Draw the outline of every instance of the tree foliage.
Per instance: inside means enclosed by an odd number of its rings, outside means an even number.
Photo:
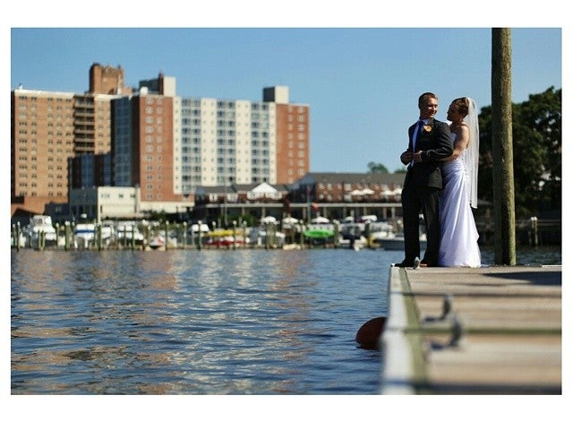
[[[513,164],[515,191],[515,209],[517,218],[525,218],[538,215],[542,211],[561,209],[561,124],[562,108],[561,104],[562,92],[551,87],[542,93],[530,95],[528,100],[512,107]],[[491,202],[493,198],[492,153],[491,122],[491,105],[482,109],[479,117],[480,133],[479,198]]]
[[[389,172],[386,166],[380,163],[370,162],[368,164],[368,173],[383,174],[388,174]]]

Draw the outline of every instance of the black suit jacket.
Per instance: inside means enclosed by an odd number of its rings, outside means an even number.
[[[410,185],[432,187],[442,189],[443,185],[441,169],[442,159],[450,156],[453,152],[453,145],[448,124],[431,118],[426,125],[422,127],[421,132],[416,143],[415,151],[413,149],[413,140],[412,138],[417,122],[408,129],[409,139],[409,144],[408,149],[413,152],[422,150],[422,162],[418,162],[413,165],[409,164],[404,184],[405,186]]]

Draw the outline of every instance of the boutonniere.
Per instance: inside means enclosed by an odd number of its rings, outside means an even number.
[[[432,128],[433,127],[429,125],[425,125],[423,128],[424,131],[429,133],[430,131],[431,133]]]

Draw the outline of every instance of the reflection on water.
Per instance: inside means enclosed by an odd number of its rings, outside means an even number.
[[[362,323],[387,313],[386,290],[390,264],[403,260],[402,251],[317,250],[302,251],[239,250],[235,251],[76,251],[70,252],[22,250],[11,254],[11,328],[11,389],[13,394],[378,394],[383,351],[360,350],[353,339]],[[554,247],[518,250],[518,264],[561,264],[561,251]],[[493,265],[494,251],[484,249],[483,264]]]
[[[516,265],[562,265],[562,254],[561,247],[557,246],[541,246],[537,247],[519,246],[516,250]],[[495,265],[495,253],[493,245],[488,247],[481,247],[482,259],[482,264],[487,265]]]
[[[12,394],[374,394],[378,392],[381,352],[359,349],[353,338],[361,323],[386,313],[386,287],[389,264],[398,257],[375,251],[322,250],[300,251],[152,251],[67,252],[23,250],[12,255]]]

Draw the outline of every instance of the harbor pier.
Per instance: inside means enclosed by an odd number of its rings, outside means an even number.
[[[562,265],[536,266],[494,266],[478,268],[390,268],[389,283],[389,312],[384,331],[380,337],[380,347],[386,352],[382,369],[381,394],[562,394]]]

